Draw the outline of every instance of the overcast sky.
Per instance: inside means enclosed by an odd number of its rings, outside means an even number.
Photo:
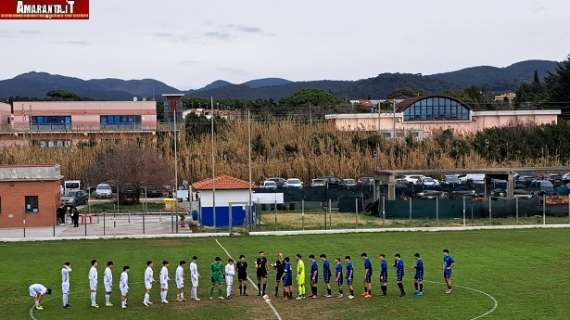
[[[90,21],[0,21],[0,79],[10,78],[21,73],[34,70],[79,77],[83,79],[113,77],[125,79],[155,78],[182,89],[198,88],[218,78],[238,83],[260,77],[283,77],[291,80],[356,79],[371,77],[383,72],[437,73],[478,65],[506,66],[514,62],[527,59],[542,59],[563,60],[570,51],[570,0],[404,0],[282,0],[91,0]]]

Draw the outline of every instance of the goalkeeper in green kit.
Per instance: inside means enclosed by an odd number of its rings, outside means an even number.
[[[216,257],[214,261],[210,266],[210,275],[212,286],[211,286],[209,299],[211,300],[215,288],[219,289],[218,290],[219,299],[223,300],[224,298],[222,291],[222,286],[224,282],[224,266],[221,262],[221,257]]]

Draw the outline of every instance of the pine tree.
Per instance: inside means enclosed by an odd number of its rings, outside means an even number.
[[[549,73],[545,80],[548,97],[551,102],[559,102],[568,104],[570,101],[570,54],[566,61],[561,62],[554,73]]]

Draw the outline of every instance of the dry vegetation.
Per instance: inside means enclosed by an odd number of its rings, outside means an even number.
[[[371,175],[378,169],[406,168],[410,169],[467,167],[471,168],[489,166],[556,165],[560,164],[556,157],[524,161],[513,161],[498,163],[484,159],[471,149],[457,154],[452,153],[453,141],[443,143],[436,139],[391,141],[380,138],[373,133],[359,132],[341,132],[336,130],[332,123],[321,123],[309,124],[291,120],[266,122],[258,121],[252,123],[253,167],[253,178],[257,181],[270,176],[300,177],[306,181],[317,176],[326,175],[334,175],[344,177],[354,177]],[[0,155],[0,164],[48,163],[61,163],[66,178],[76,178],[88,180],[88,173],[95,164],[99,155],[109,152],[110,148],[127,148],[129,142],[123,141],[116,144],[99,144],[89,147],[76,146],[70,149],[42,149],[35,147],[15,147],[3,149]],[[246,121],[237,121],[230,123],[216,135],[216,174],[226,174],[246,179],[248,175],[248,127]],[[180,134],[179,153],[179,167],[181,180],[195,181],[211,176],[211,147],[210,136],[206,134],[190,139],[184,134]],[[173,149],[171,136],[166,135],[138,141],[138,147],[149,152],[157,152],[169,167],[173,162]],[[123,163],[126,167],[131,164]]]

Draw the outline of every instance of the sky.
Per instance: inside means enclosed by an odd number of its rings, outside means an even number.
[[[87,79],[108,77],[126,79],[154,78],[181,89],[199,88],[212,81],[222,79],[237,83],[264,77],[280,77],[296,81],[325,79],[350,80],[373,77],[382,72],[439,73],[478,65],[507,66],[517,61],[532,59],[564,60],[570,52],[570,0],[407,0],[403,1],[383,0],[207,0],[90,0],[90,21],[0,21],[0,79],[7,79],[28,71],[42,71]]]

